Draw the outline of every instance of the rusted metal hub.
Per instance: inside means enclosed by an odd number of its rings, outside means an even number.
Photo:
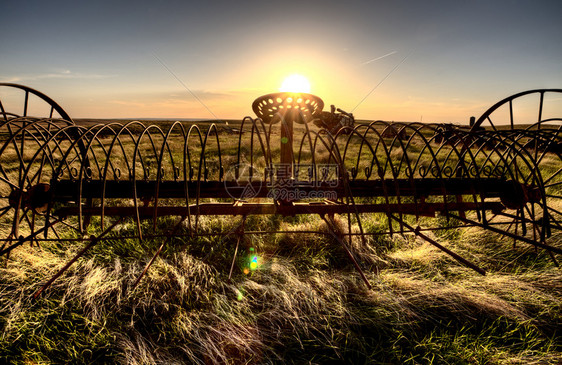
[[[49,204],[53,200],[53,195],[49,184],[41,183],[31,187],[27,190],[23,190],[16,189],[11,192],[9,196],[9,204],[13,209],[22,208],[28,208],[33,209],[35,213],[42,214],[46,212]]]
[[[273,117],[278,113],[284,116],[290,112],[301,115],[303,118],[296,118],[294,122],[301,123],[308,123],[315,117],[319,116],[323,110],[324,104],[323,100],[319,97],[308,93],[300,93],[282,92],[278,93],[267,94],[259,97],[252,103],[252,108],[257,116],[267,123],[275,123],[280,121]]]
[[[501,191],[500,198],[501,202],[509,209],[517,209],[521,207],[527,203],[531,202],[535,203],[540,201],[543,196],[540,189],[536,187],[527,186],[523,184],[516,181],[509,181],[510,184],[507,185],[505,189]]]

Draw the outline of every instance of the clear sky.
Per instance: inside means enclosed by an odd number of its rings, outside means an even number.
[[[259,95],[277,91],[286,76],[297,73],[309,78],[312,93],[360,118],[408,121],[466,122],[471,115],[478,116],[498,100],[520,91],[537,88],[562,88],[562,1],[523,0],[447,1],[202,1],[43,1],[3,0],[0,4],[0,81],[24,84],[45,92],[65,108],[72,117],[126,118],[240,118],[252,114],[251,103]]]

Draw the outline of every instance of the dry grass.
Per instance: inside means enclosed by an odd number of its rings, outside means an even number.
[[[496,241],[490,248],[489,237],[476,228],[461,233],[459,243],[447,245],[461,253],[470,252],[472,258],[490,271],[483,277],[460,265],[435,248],[411,238],[399,236],[384,249],[373,241],[366,247],[358,240],[352,245],[364,266],[379,269],[366,271],[374,289],[367,290],[337,242],[327,236],[288,234],[263,238],[250,237],[237,262],[234,279],[230,284],[226,278],[234,249],[229,240],[212,252],[202,246],[217,245],[217,241],[178,239],[164,252],[134,291],[131,286],[158,242],[143,243],[144,260],[133,260],[125,254],[102,258],[93,253],[78,262],[50,288],[44,297],[32,303],[28,297],[79,247],[44,244],[42,251],[22,246],[0,271],[0,318],[1,324],[0,351],[3,360],[16,363],[69,362],[117,362],[126,364],[211,363],[323,363],[328,361],[366,363],[555,363],[562,349],[557,335],[561,324],[562,274],[543,253],[533,254],[533,259],[518,262],[519,271],[497,270],[488,266],[498,245],[520,255],[527,249]],[[325,229],[323,221],[315,218],[302,218],[291,221],[268,222],[288,230]],[[208,230],[233,223],[208,219],[202,223]],[[253,255],[260,256],[257,270],[246,270]],[[257,220],[248,224],[263,225],[263,221]],[[98,250],[116,242],[107,241]]]

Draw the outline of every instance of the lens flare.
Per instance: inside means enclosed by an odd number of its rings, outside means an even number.
[[[250,268],[253,272],[254,271],[258,268],[259,265],[258,262],[258,258],[257,256],[253,256],[250,263]]]
[[[244,298],[244,296],[242,292],[239,290],[237,289],[235,290],[236,294],[237,300],[240,301]]]
[[[294,74],[289,76],[284,80],[280,89],[281,92],[304,93],[310,93],[311,87],[309,82],[306,77],[298,74]]]

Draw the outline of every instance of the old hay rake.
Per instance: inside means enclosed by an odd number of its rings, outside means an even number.
[[[349,119],[352,115],[323,112],[323,101],[314,95],[284,93],[264,95],[252,103],[257,119],[245,117],[237,130],[227,126],[209,123],[205,127],[179,123],[146,125],[139,122],[121,123],[75,123],[59,105],[42,93],[21,85],[0,84],[4,93],[0,102],[0,216],[3,234],[0,255],[8,259],[11,251],[26,243],[33,245],[48,241],[84,241],[85,247],[37,292],[37,296],[89,249],[101,241],[119,224],[128,220],[135,223],[133,238],[162,237],[162,244],[146,267],[143,274],[172,237],[206,235],[238,237],[230,274],[244,235],[261,233],[245,230],[244,222],[251,215],[319,215],[325,221],[327,230],[319,233],[329,235],[341,245],[369,287],[368,282],[354,253],[352,242],[365,245],[368,234],[413,234],[444,251],[463,264],[483,274],[484,270],[448,249],[427,234],[428,230],[479,227],[547,251],[555,262],[562,250],[551,237],[562,228],[561,185],[562,179],[560,118],[544,111],[550,96],[560,96],[562,90],[534,90],[514,95],[496,104],[468,127],[419,123],[405,124],[381,122],[347,124],[338,129],[317,128],[318,121]],[[538,119],[523,129],[514,115],[514,103],[527,96],[538,96]],[[200,216],[239,216],[239,222],[234,230],[223,232],[201,232]],[[369,214],[377,214],[388,221],[386,232],[365,232],[361,221]],[[159,220],[167,216],[178,217],[177,223],[164,233],[157,228]],[[494,118],[502,108],[508,110],[506,125],[500,125]],[[101,227],[96,234],[85,234],[94,217]],[[450,221],[446,228],[439,222],[439,216]],[[345,224],[337,223],[335,216],[344,217]]]

